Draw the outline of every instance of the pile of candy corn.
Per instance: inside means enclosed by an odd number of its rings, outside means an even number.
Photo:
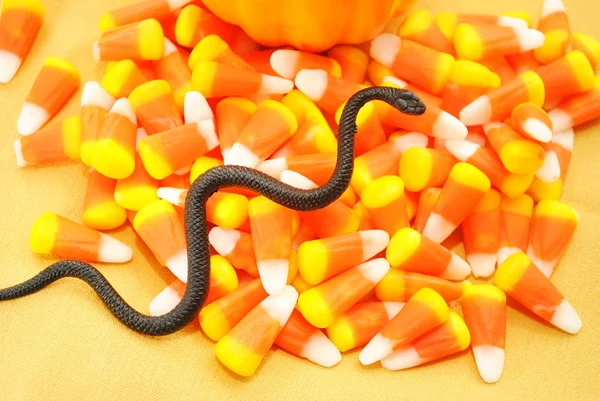
[[[381,361],[382,367],[393,370],[409,368],[471,348],[482,378],[487,382],[499,381],[505,360],[506,294],[551,324],[573,335],[582,327],[578,314],[550,279],[578,224],[578,213],[560,200],[574,144],[574,128],[600,117],[600,78],[593,74],[600,61],[600,43],[585,34],[572,33],[562,0],[544,0],[537,31],[526,13],[495,15],[432,14],[420,9],[407,16],[397,34],[383,33],[363,47],[340,45],[323,54],[311,54],[289,48],[261,50],[242,30],[216,18],[196,0],[150,0],[102,15],[100,40],[93,44],[93,56],[107,68],[101,82],[86,82],[81,98],[81,115],[50,121],[81,85],[78,70],[67,61],[52,57],[46,59],[24,105],[16,128],[21,135],[14,145],[18,167],[72,159],[90,166],[81,225],[52,213],[44,213],[33,226],[30,241],[34,252],[98,262],[124,263],[132,258],[132,249],[101,232],[128,223],[176,279],[150,303],[150,314],[161,315],[175,307],[184,293],[188,266],[182,207],[191,182],[214,165],[241,165],[255,168],[298,188],[310,189],[326,183],[336,165],[336,129],[344,104],[354,92],[371,85],[386,85],[415,91],[428,107],[423,116],[408,116],[381,102],[370,103],[358,114],[355,168],[350,187],[340,199],[322,210],[295,212],[239,187],[221,190],[208,199],[207,212],[212,253],[209,297],[198,318],[203,331],[215,342],[217,359],[234,373],[251,376],[274,344],[294,355],[330,368],[341,360],[341,352],[364,347],[357,358],[366,365]],[[0,27],[0,81],[8,82],[23,63],[42,23],[44,11],[38,0],[5,0]],[[441,244],[455,231],[463,231],[465,260]],[[484,285],[465,281],[470,275],[488,280]]]

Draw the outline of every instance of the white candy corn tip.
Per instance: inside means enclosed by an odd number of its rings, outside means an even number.
[[[477,151],[481,146],[477,143],[465,140],[446,140],[444,144],[445,148],[455,157],[459,160],[465,162],[469,160]]]
[[[115,100],[98,82],[94,81],[88,81],[84,86],[82,91],[81,106],[96,106],[101,108],[105,110],[110,110],[114,104]]]
[[[197,129],[200,134],[204,140],[207,147],[208,151],[215,149],[219,144],[219,140],[216,131],[215,122],[211,119],[207,120],[200,121],[196,123]]]
[[[170,258],[165,260],[165,264],[170,271],[182,282],[187,283],[188,269],[188,262],[187,249],[183,249],[185,250],[180,251]]]
[[[287,161],[286,157],[274,158],[276,159],[267,160],[263,162],[257,166],[257,170],[258,170],[268,175],[277,179],[280,179],[282,172],[288,169]]]
[[[550,111],[548,114],[553,124],[553,129],[555,133],[564,131],[573,128],[573,122],[571,116],[565,111],[561,109],[557,108]]]
[[[284,287],[280,290],[278,294],[273,294],[264,299],[259,305],[274,319],[278,322],[281,327],[285,326],[290,317],[298,298],[298,292],[292,286],[284,285]]]
[[[459,120],[450,114],[444,111],[442,111],[438,117],[433,127],[432,131],[432,135],[439,138],[453,140],[461,140],[465,139],[468,134],[468,130],[466,126]]]
[[[535,251],[531,245],[529,245],[527,252],[528,257],[537,268],[549,279],[553,273],[558,261],[558,259],[551,261],[547,261],[543,260],[537,256]]]
[[[494,273],[495,267],[498,260],[498,254],[493,254],[475,253],[466,255],[466,258],[471,267],[474,277],[481,278],[486,278],[490,276]]]
[[[313,182],[299,173],[290,170],[286,170],[281,173],[280,178],[281,182],[287,184],[296,188],[307,190],[312,189],[318,186]]]
[[[326,71],[317,69],[315,70],[304,69],[298,73],[295,79],[295,84],[299,90],[312,100],[317,101],[321,100],[327,88],[328,82],[328,75]]]
[[[436,213],[431,213],[423,231],[423,235],[437,243],[441,243],[450,236],[457,226],[447,220],[442,216]]]
[[[385,249],[388,245],[390,240],[390,236],[386,231],[382,230],[367,230],[365,231],[359,231],[358,233],[360,237],[362,246],[363,254],[363,260],[367,260],[370,259]]]
[[[566,12],[566,8],[563,3],[562,0],[545,0],[543,4],[541,16],[541,18],[543,18],[554,13],[562,12]]]
[[[236,142],[231,148],[224,158],[224,165],[236,165],[243,166],[251,168],[255,168],[262,160],[253,152],[245,146],[241,144]]]
[[[383,33],[373,39],[370,48],[370,53],[373,58],[380,63],[388,68],[391,68],[400,49],[401,45],[401,38],[396,35],[388,33]]]
[[[95,61],[100,61],[100,53],[99,42],[97,41],[93,43],[92,47],[93,57]]]
[[[512,28],[520,45],[522,53],[524,52],[532,50],[542,46],[545,40],[545,35],[541,32],[537,30],[533,29],[523,28]]]
[[[261,281],[266,292],[271,295],[281,293],[286,288],[289,266],[289,260],[283,260],[274,259],[272,260],[267,260],[257,261],[257,265]]]
[[[133,253],[132,249],[128,246],[121,242],[105,234],[100,233],[101,238],[100,240],[98,252],[98,261],[106,263],[124,263],[129,261],[132,259]]]
[[[385,369],[394,371],[399,370],[411,368],[420,365],[424,362],[414,347],[407,348],[401,349],[393,353],[382,360],[381,364]]]
[[[557,144],[564,149],[569,151],[573,151],[574,145],[574,133],[573,129],[568,129],[563,131],[554,133],[552,136],[552,143]]]
[[[16,158],[17,166],[21,168],[26,166],[28,164],[25,160],[22,151],[22,146],[21,141],[22,140],[18,139],[14,141],[14,150]]]
[[[421,133],[415,132],[411,132],[394,139],[393,138],[393,143],[396,149],[402,154],[412,147],[419,147],[423,148],[427,147],[428,143],[428,137]]]
[[[291,80],[295,78],[297,69],[298,60],[300,55],[297,51],[291,50],[276,50],[271,56],[270,60],[270,64],[274,71],[282,77]]]
[[[204,96],[200,92],[192,91],[187,93],[184,99],[184,112],[185,120],[186,124],[190,124],[199,122],[205,120],[212,120],[214,116],[209,104]]]
[[[136,150],[139,150],[139,146],[141,141],[148,136],[148,135],[145,129],[143,128],[138,128],[136,132]]]
[[[356,265],[356,269],[362,274],[364,278],[370,281],[374,284],[377,284],[387,273],[390,269],[390,264],[386,259],[382,258],[378,258],[364,263],[357,266]]]
[[[527,28],[528,26],[525,20],[518,18],[506,16],[499,16],[497,21],[497,25],[500,26],[510,27],[515,28]]]
[[[462,280],[466,278],[471,272],[471,266],[466,261],[461,258],[455,253],[451,252],[451,259],[446,270],[442,273],[441,277],[450,280]],[[492,268],[493,271],[493,265]]]
[[[0,50],[0,83],[7,83],[11,81],[14,77],[18,71],[22,63],[22,59],[16,55],[12,53],[5,50]]]
[[[561,172],[560,165],[557,154],[553,151],[548,151],[545,155],[544,162],[540,168],[536,173],[536,177],[542,181],[546,183],[550,183],[554,182],[560,178]]]
[[[149,306],[149,311],[151,316],[161,316],[166,314],[172,310],[178,305],[181,300],[181,298],[177,292],[172,287],[171,285],[167,287],[152,300]]]
[[[365,348],[359,353],[359,361],[364,365],[370,365],[376,362],[381,360],[389,355],[393,352],[393,342],[379,333],[365,346]]]
[[[209,235],[209,242],[216,251],[222,256],[226,256],[230,254],[235,248],[237,244],[241,237],[241,233],[237,230],[218,227],[215,227],[210,230]]]
[[[109,113],[115,113],[120,115],[126,118],[133,124],[137,126],[137,119],[135,114],[127,98],[121,98],[115,101],[114,106],[110,109]]]
[[[165,200],[171,203],[176,206],[183,206],[181,196],[186,190],[178,188],[162,187],[157,190],[157,196],[161,199]]]
[[[32,134],[37,131],[49,120],[50,116],[44,108],[29,102],[25,102],[20,114],[17,125],[17,130],[20,135],[27,136]]]
[[[183,7],[188,4],[192,2],[192,0],[167,0],[167,3],[170,9],[170,10],[174,11],[175,10]]]
[[[482,95],[466,106],[460,111],[459,116],[461,122],[468,126],[481,125],[490,122],[492,114],[492,106],[489,97],[486,95]]]
[[[403,308],[405,306],[405,302],[383,302],[385,308],[388,316],[388,320],[390,320],[396,316]]]
[[[551,141],[552,137],[552,130],[545,124],[541,121],[537,119],[533,118],[527,118],[523,124],[522,129],[527,133],[533,138],[542,143],[547,143]]]
[[[579,316],[570,303],[564,298],[560,305],[557,307],[551,320],[552,324],[570,334],[575,334],[579,332],[582,326],[582,322]]]
[[[505,350],[499,347],[488,345],[482,345],[473,347],[473,352],[476,364],[481,377],[487,383],[496,383],[500,378],[503,370],[505,358]]]
[[[176,47],[169,39],[165,37],[164,40],[164,48],[163,57],[165,57],[169,55],[178,51]]]
[[[522,252],[524,251],[517,247],[500,247],[499,251],[498,252],[498,257],[497,266],[499,267],[507,258],[516,253]]]
[[[294,82],[290,80],[279,77],[262,74],[261,86],[258,93],[261,94],[286,94],[290,92],[294,87]]]
[[[342,357],[340,352],[334,344],[325,335],[322,331],[318,330],[311,336],[308,342],[304,347],[302,351],[302,356],[314,363],[324,367],[333,367],[341,361]]]

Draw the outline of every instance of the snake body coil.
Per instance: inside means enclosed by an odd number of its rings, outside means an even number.
[[[301,211],[308,211],[323,208],[339,198],[348,187],[353,170],[354,150],[354,136],[357,132],[356,117],[362,106],[372,100],[384,101],[404,113],[418,115],[425,111],[425,106],[415,94],[406,90],[384,87],[372,87],[360,91],[349,100],[343,112],[339,126],[337,163],[333,175],[325,185],[311,190],[296,189],[258,171],[240,166],[226,166],[216,167],[203,174],[192,184],[187,197],[185,211],[185,223],[188,248],[188,281],[186,291],[180,303],[170,312],[162,316],[152,317],[139,313],[126,302],[99,271],[90,265],[82,262],[69,260],[57,262],[25,282],[0,291],[0,301],[16,299],[36,292],[59,279],[67,277],[79,278],[89,284],[117,319],[132,330],[151,336],[167,335],[176,332],[192,321],[202,307],[207,295],[210,269],[210,258],[205,204],[208,198],[219,189],[227,187],[243,187],[254,191],[288,208]]]

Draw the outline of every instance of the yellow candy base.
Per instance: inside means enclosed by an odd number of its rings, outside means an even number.
[[[215,346],[216,355],[220,362],[233,372],[239,375],[248,377],[253,375],[261,364],[263,357],[248,349],[246,345],[240,343],[231,337],[225,336]]]

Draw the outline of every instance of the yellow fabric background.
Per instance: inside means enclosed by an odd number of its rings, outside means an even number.
[[[479,377],[471,354],[467,352],[446,361],[401,372],[389,372],[378,366],[365,368],[359,365],[356,352],[345,355],[340,365],[332,369],[325,369],[277,350],[270,353],[254,378],[242,379],[231,374],[216,361],[213,344],[198,330],[197,323],[177,334],[162,338],[147,338],[128,330],[110,315],[89,287],[76,280],[63,280],[30,297],[0,304],[0,400],[146,400],[207,399],[266,400],[463,399],[592,400],[600,394],[598,340],[600,336],[600,270],[600,197],[598,191],[600,180],[600,126],[591,126],[578,133],[564,200],[575,207],[581,215],[581,223],[574,240],[552,280],[578,310],[583,321],[583,329],[577,336],[572,336],[552,328],[513,308],[508,310],[507,355],[503,377],[497,385],[485,385]],[[80,222],[85,184],[85,170],[80,164],[71,163],[35,168],[17,169],[12,148],[16,134],[16,120],[22,103],[45,56],[65,57],[81,70],[83,82],[98,78],[91,52],[91,43],[98,37],[97,25],[101,12],[137,0],[42,0],[47,7],[46,22],[28,60],[14,81],[0,89],[0,289],[18,283],[33,276],[54,260],[34,255],[28,248],[28,233],[39,213],[51,210]],[[110,233],[136,248],[133,262],[125,265],[103,265],[99,267],[125,299],[146,314],[150,300],[170,282],[171,278],[153,259],[129,227]],[[501,2],[465,0],[426,0],[417,5],[433,11],[501,12],[522,8],[537,15],[542,1],[505,0]],[[574,29],[600,38],[600,3],[587,0],[565,0]],[[64,117],[78,112],[79,93],[60,114]]]

